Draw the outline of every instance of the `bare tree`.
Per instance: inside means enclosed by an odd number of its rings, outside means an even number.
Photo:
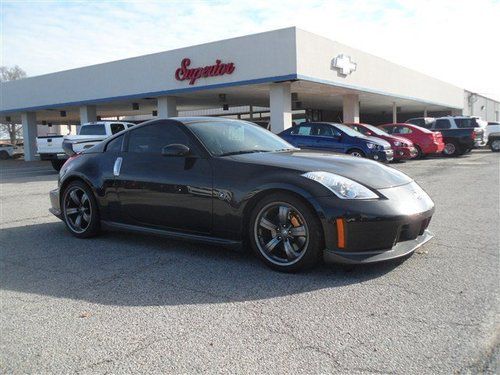
[[[27,75],[25,71],[21,68],[16,65],[12,67],[2,66],[0,66],[0,82],[10,81],[22,79],[27,77]]]
[[[26,72],[21,68],[16,65],[12,67],[0,66],[0,82],[11,81],[26,78],[27,76]],[[8,122],[1,121],[0,126],[1,133],[7,133],[9,136],[11,144],[16,144],[17,140],[21,137],[22,131],[22,125]]]

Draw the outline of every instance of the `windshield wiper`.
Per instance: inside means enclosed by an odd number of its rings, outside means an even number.
[[[239,150],[241,151],[236,151],[224,153],[219,155],[220,156],[227,156],[243,154],[254,153],[267,152],[271,152],[268,150]]]

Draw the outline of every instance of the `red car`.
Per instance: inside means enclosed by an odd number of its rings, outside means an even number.
[[[391,124],[387,124],[378,126],[391,135],[395,135],[412,141],[417,151],[417,157],[422,158],[428,154],[439,153],[443,151],[445,146],[443,140],[442,134],[439,132],[435,132],[416,126],[404,123],[395,123]]]
[[[382,139],[390,143],[391,147],[394,152],[394,160],[405,160],[410,159],[416,157],[418,153],[416,148],[414,147],[413,142],[407,139],[400,137],[394,136],[389,134],[385,131],[372,125],[367,124],[355,123],[349,123],[348,126],[366,136],[370,136]]]

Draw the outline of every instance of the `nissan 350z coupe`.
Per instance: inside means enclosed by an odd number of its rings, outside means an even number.
[[[102,227],[156,234],[223,245],[249,244],[259,258],[272,268],[283,271],[295,271],[313,266],[321,259],[344,263],[367,263],[401,257],[409,254],[432,237],[427,228],[435,208],[432,200],[410,177],[394,169],[371,160],[322,152],[300,150],[265,129],[245,121],[205,117],[154,120],[121,132],[93,147],[71,157],[61,169],[57,189],[51,191],[51,212],[64,221],[69,231],[76,237],[85,238],[97,235]]]

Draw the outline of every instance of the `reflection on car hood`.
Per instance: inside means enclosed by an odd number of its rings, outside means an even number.
[[[244,154],[229,157],[239,162],[272,166],[296,170],[301,172],[320,171],[324,171],[337,174],[359,182],[367,186],[377,189],[387,188],[406,184],[412,181],[410,177],[392,168],[368,159],[330,153],[310,151],[294,151],[290,152],[275,152]]]

